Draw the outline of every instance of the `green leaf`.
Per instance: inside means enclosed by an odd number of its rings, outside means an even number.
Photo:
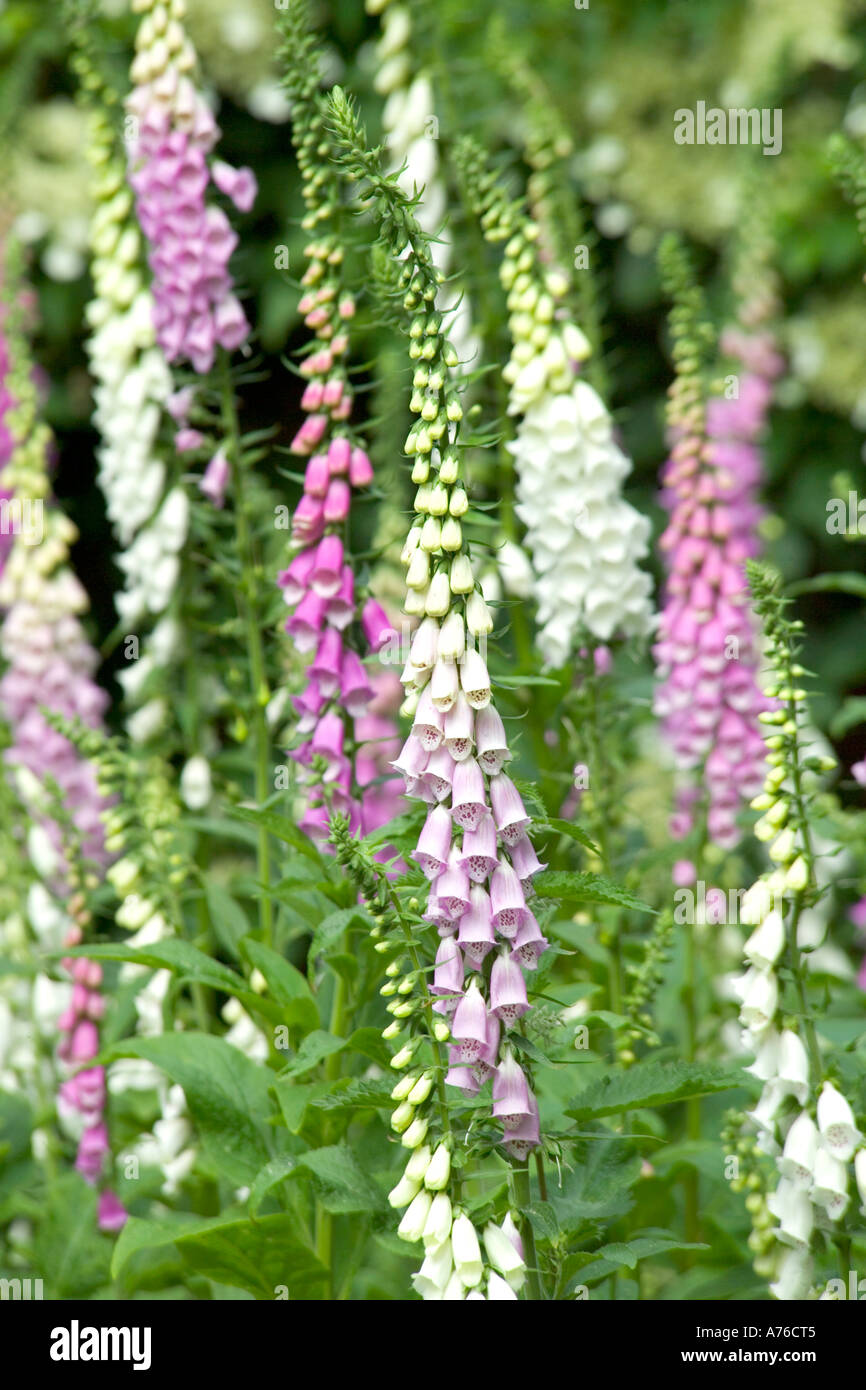
[[[680,1062],[662,1063],[651,1061],[633,1066],[627,1070],[603,1076],[579,1093],[566,1112],[572,1119],[583,1120],[620,1113],[635,1108],[654,1107],[742,1086],[746,1080],[741,1072],[714,1064]]]
[[[280,1076],[299,1076],[310,1070],[326,1057],[347,1047],[347,1042],[323,1030],[315,1030],[304,1038],[296,1055],[282,1072]]]
[[[319,1095],[313,1097],[308,1104],[314,1109],[320,1109],[330,1113],[346,1111],[351,1112],[372,1109],[385,1109],[390,1111],[394,1104],[391,1094],[393,1082],[389,1079],[373,1080],[361,1080],[349,1078],[340,1078],[336,1081],[324,1084]]]
[[[638,1233],[627,1242],[614,1242],[602,1247],[594,1253],[591,1261],[582,1267],[566,1289],[566,1293],[573,1292],[577,1285],[583,1284],[587,1285],[622,1269],[634,1270],[640,1260],[681,1251],[707,1250],[707,1245],[683,1242],[665,1232]]]
[[[321,1294],[320,1286],[327,1271],[313,1252],[297,1238],[297,1217],[287,1214],[275,1214],[257,1220],[225,1214],[214,1219],[174,1213],[158,1220],[129,1219],[121,1232],[115,1250],[112,1266],[114,1277],[119,1278],[138,1253],[172,1245],[188,1269],[220,1283],[245,1290],[260,1300],[272,1300],[280,1286],[288,1287],[290,1298],[303,1298],[312,1289]]]
[[[205,895],[211,924],[219,944],[232,958],[238,959],[238,943],[250,931],[250,924],[241,906],[225,887],[208,877],[205,881]]]
[[[324,867],[325,861],[315,845],[290,819],[275,812],[240,806],[231,807],[232,816],[267,832],[284,843],[289,844],[307,858]]]
[[[571,901],[594,902],[620,906],[624,908],[656,914],[656,910],[623,887],[601,876],[585,872],[548,870],[537,875],[532,882],[538,896],[542,898],[567,899]]]
[[[288,1130],[297,1135],[303,1127],[308,1107],[330,1090],[337,1083],[328,1081],[309,1083],[298,1083],[293,1077],[286,1077],[277,1081],[273,1088]]]
[[[249,935],[240,942],[240,950],[250,964],[259,970],[267,982],[271,994],[280,1007],[282,1022],[290,1027],[297,1027],[308,1033],[317,1027],[320,1021],[318,1008],[307,981],[303,974],[274,950]]]
[[[234,1186],[248,1185],[272,1156],[272,1143],[268,1122],[274,1110],[269,1095],[270,1072],[218,1037],[194,1033],[175,1033],[157,1037],[126,1040],[108,1050],[107,1060],[118,1057],[141,1057],[157,1066],[184,1090],[190,1113],[197,1127],[205,1153]]]
[[[249,987],[248,982],[234,970],[216,961],[190,943],[178,938],[169,938],[141,948],[134,948],[121,942],[88,945],[65,949],[51,954],[59,954],[134,963],[155,969],[168,969],[174,972],[181,982],[195,982],[234,995],[242,1001],[247,1008],[254,1007],[262,1008],[264,1003]]]
[[[600,850],[581,827],[569,821],[558,818],[549,818],[538,826],[540,830],[551,830],[575,840],[596,855],[600,854]]]
[[[316,926],[308,951],[308,960],[311,964],[320,955],[334,947],[353,925],[368,933],[373,922],[360,907],[336,910],[327,916]]]
[[[795,582],[787,586],[786,592],[791,598],[805,593],[822,592],[842,592],[866,599],[866,575],[856,572],[832,572]]]
[[[840,740],[853,728],[866,721],[866,697],[861,696],[846,699],[831,721],[829,727],[830,736],[836,740]]]
[[[34,1245],[35,1267],[45,1282],[45,1296],[59,1299],[79,1299],[88,1297],[109,1283],[111,1245],[99,1231],[97,1221],[97,1193],[75,1172],[67,1172],[60,1177],[50,1191],[42,1218],[38,1223]]]
[[[296,1164],[296,1156],[288,1154],[282,1154],[271,1160],[261,1171],[252,1184],[248,1200],[250,1216],[255,1217],[265,1196],[277,1186],[289,1177]]]
[[[363,1171],[349,1148],[343,1144],[311,1150],[305,1154],[298,1156],[296,1168],[305,1168],[312,1173],[320,1190],[323,1205],[333,1213],[349,1213],[384,1209],[384,1200]]]

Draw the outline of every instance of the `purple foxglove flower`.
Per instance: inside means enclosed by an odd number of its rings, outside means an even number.
[[[530,970],[536,970],[538,959],[548,945],[533,914],[527,910],[526,918],[516,934],[511,954],[512,958],[524,968]]]
[[[415,735],[411,734],[404,744],[399,756],[391,762],[390,766],[410,782],[417,779],[425,769],[428,759],[428,755],[422,743]]]
[[[171,393],[166,400],[165,404],[168,412],[177,425],[183,425],[188,419],[195,398],[195,387],[187,386]]]
[[[200,447],[204,442],[204,436],[197,430],[186,427],[178,431],[174,437],[175,450],[179,453],[192,452]]]
[[[512,864],[520,879],[525,892],[531,888],[531,878],[547,866],[539,861],[532,842],[527,835],[522,835],[508,847]]]
[[[375,693],[371,685],[365,669],[357,654],[350,649],[344,649],[341,664],[341,699],[350,715],[355,718],[364,714]]]
[[[128,1214],[116,1195],[107,1189],[100,1194],[98,1205],[98,1225],[100,1230],[111,1233],[119,1231],[123,1226],[128,1218]]]
[[[412,727],[412,733],[429,753],[435,751],[443,741],[443,716],[433,703],[431,687],[429,685],[421,692]]]
[[[109,1151],[107,1128],[102,1121],[84,1130],[80,1140],[75,1166],[87,1182],[94,1183],[101,1173],[105,1156]]]
[[[292,536],[295,541],[304,545],[311,545],[319,539],[324,529],[323,508],[323,501],[305,494],[300,500],[292,518]]]
[[[479,1085],[483,1085],[495,1072],[498,1058],[501,1027],[499,1020],[493,1013],[488,1012],[487,1023],[487,1032],[485,1042],[472,1069],[475,1077]]]
[[[303,598],[308,588],[309,578],[315,563],[315,552],[310,549],[305,549],[297,554],[291,561],[287,569],[281,572],[278,576],[277,583],[282,590],[285,603],[289,606],[294,606]]]
[[[388,619],[384,610],[377,601],[371,598],[366,601],[361,614],[361,623],[365,638],[372,653],[377,655],[384,646],[396,636],[395,629]]]
[[[342,436],[332,439],[328,451],[328,458],[331,472],[334,476],[348,473],[351,455],[351,445],[348,439]]]
[[[444,730],[446,745],[455,761],[462,761],[471,755],[474,740],[475,716],[462,691],[460,691],[453,706],[444,717]]]
[[[318,545],[314,565],[310,575],[310,584],[313,591],[324,599],[331,599],[339,592],[343,569],[343,543],[338,535],[325,535]]]
[[[495,944],[495,937],[491,919],[491,910],[489,898],[485,890],[476,884],[470,884],[468,896],[469,902],[468,908],[460,917],[457,939],[471,967],[478,969],[486,956]]]
[[[225,493],[230,474],[229,462],[221,448],[212,458],[198,484],[200,490],[219,510],[224,504]]]
[[[493,963],[490,980],[490,996],[491,1010],[509,1029],[529,1007],[527,1000],[525,982],[521,969],[511,958],[509,954],[502,952]]]
[[[468,758],[454,765],[452,797],[452,815],[455,821],[467,831],[476,830],[487,815],[487,807],[483,774],[474,758]]]
[[[436,926],[440,936],[447,937],[453,937],[454,931],[454,923],[444,903],[441,902],[432,890],[428,897],[425,909],[422,915],[423,919]],[[432,1007],[438,1012],[447,1012],[441,1003]]]
[[[94,1024],[88,1020],[81,1020],[76,1026],[71,1036],[69,1050],[69,1061],[74,1062],[90,1061],[97,1055],[99,1048],[98,1032]]]
[[[440,659],[436,661],[430,683],[431,695],[435,708],[443,714],[448,712],[454,706],[459,689],[458,669],[455,663]]]
[[[503,1138],[503,1144],[513,1158],[519,1161],[525,1159],[533,1148],[538,1146],[540,1139],[539,1119],[537,1102],[530,1092],[531,1114],[523,1120],[517,1129],[506,1132]]]
[[[482,1052],[487,1040],[487,1008],[478,986],[477,980],[474,976],[467,990],[460,1001],[455,1012],[451,1030],[452,1036],[459,1049],[459,1060],[463,1062],[474,1063]]]
[[[349,477],[352,486],[358,488],[368,486],[373,480],[374,475],[372,465],[368,456],[364,450],[356,447],[352,450],[349,467]]]
[[[495,828],[491,815],[485,815],[474,829],[464,831],[462,843],[461,861],[469,876],[475,883],[484,883],[497,866],[498,862],[497,842]]]
[[[419,779],[432,793],[438,801],[443,801],[452,791],[453,780],[457,766],[445,746],[439,746],[429,757],[425,768]]]
[[[458,997],[462,994],[464,975],[463,958],[454,938],[446,937],[441,941],[437,951],[433,983],[430,987],[430,993],[439,996],[446,996],[449,1009],[456,1007]]]
[[[337,766],[341,765],[343,761],[344,726],[342,719],[335,713],[328,713],[321,718],[316,727],[311,743],[312,752],[326,758],[330,764]]]
[[[501,1120],[506,1131],[516,1131],[528,1116],[532,1115],[529,1087],[523,1072],[510,1049],[506,1049],[505,1055],[497,1067],[493,1081],[493,1115]]]
[[[520,881],[511,864],[503,860],[497,866],[492,875],[490,891],[492,910],[492,918],[494,929],[507,939],[512,939],[528,917],[524,894]]]
[[[338,525],[345,521],[349,514],[351,499],[351,492],[348,484],[342,479],[331,480],[324,502],[323,513],[326,525]]]
[[[461,1055],[461,1047],[452,1045],[449,1049],[449,1068],[444,1079],[446,1084],[453,1086],[470,1094],[476,1094],[480,1088],[478,1080],[474,1073],[474,1067],[464,1062]]]
[[[315,657],[308,670],[309,676],[317,682],[320,691],[325,699],[333,699],[340,690],[342,657],[342,641],[340,633],[336,629],[327,628],[322,634],[318,644]]]
[[[427,878],[431,880],[435,878],[445,869],[449,857],[451,841],[451,816],[445,807],[438,805],[430,811],[420,835],[417,847],[410,857],[417,863]]]
[[[300,404],[302,409],[307,412],[318,412],[324,403],[324,385],[320,380],[309,381],[303,392]],[[320,489],[320,471],[317,469],[315,476],[316,486],[310,486],[310,471],[308,466],[304,489],[317,495],[324,496],[330,474],[326,458],[316,455],[319,465],[324,464],[324,476],[325,486]]]
[[[432,891],[445,911],[447,911],[450,922],[459,918],[469,909],[470,897],[470,888],[468,876],[459,866],[458,858],[459,854],[456,847],[452,847],[447,868],[435,881]]]
[[[313,454],[307,464],[305,472],[304,490],[308,495],[318,498],[324,499],[327,494],[330,482],[330,472],[327,457],[321,454]],[[306,389],[310,391],[318,383],[310,383]]]
[[[511,757],[502,720],[494,706],[491,704],[478,712],[475,725],[475,734],[478,750],[477,755],[479,763],[484,771],[492,776],[500,773],[503,765]]]
[[[344,565],[340,588],[337,594],[325,602],[325,615],[328,622],[342,632],[348,627],[354,617],[354,575],[350,565]]]
[[[218,189],[230,198],[239,211],[248,213],[251,209],[257,194],[257,181],[251,169],[247,167],[235,168],[222,161],[214,161],[211,170],[213,180]]]
[[[490,795],[493,814],[497,829],[502,840],[509,845],[514,845],[527,829],[530,823],[520,796],[513,782],[504,774],[500,773],[490,779]]]
[[[307,417],[294,437],[290,446],[292,452],[302,455],[312,454],[324,436],[328,422],[328,417],[323,414],[314,414]]]
[[[299,733],[303,734],[311,731],[316,725],[321,710],[325,702],[324,698],[316,685],[312,681],[300,695],[293,697],[293,705],[299,716],[297,728]]]

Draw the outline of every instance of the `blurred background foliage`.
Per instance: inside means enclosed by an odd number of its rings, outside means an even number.
[[[747,187],[766,204],[775,239],[782,308],[778,330],[789,364],[772,416],[766,452],[766,552],[791,581],[830,571],[864,571],[864,539],[827,534],[826,500],[864,487],[866,392],[864,253],[853,214],[833,177],[826,146],[834,131],[866,140],[866,3],[862,0],[674,0],[591,0],[583,9],[566,0],[497,0],[496,4],[412,0],[413,69],[431,72],[436,93],[440,164],[452,186],[450,227],[458,286],[472,297],[485,247],[463,210],[449,152],[458,134],[471,131],[500,159],[504,176],[519,190],[542,164],[559,210],[560,255],[574,243],[590,247],[589,270],[575,270],[577,304],[599,315],[605,391],[635,465],[630,498],[662,523],[654,495],[664,454],[663,408],[670,377],[666,317],[654,255],[662,232],[676,228],[689,240],[719,327],[733,312],[729,271]],[[90,293],[86,259],[88,209],[83,123],[66,63],[70,47],[61,7],[52,0],[0,0],[0,112],[12,137],[2,155],[3,184],[31,253],[42,313],[38,356],[50,384],[49,413],[59,444],[56,490],[82,532],[74,558],[92,597],[97,641],[114,628],[112,545],[94,475],[90,388],[82,345],[83,311]],[[275,0],[188,0],[188,23],[223,132],[221,158],[254,167],[262,193],[244,221],[233,267],[247,294],[266,373],[245,392],[246,423],[277,425],[276,445],[286,444],[298,422],[298,384],[279,361],[303,342],[291,269],[302,265],[301,197],[290,139],[290,110],[276,68]],[[809,634],[807,661],[822,676],[814,707],[821,728],[832,731],[844,766],[865,755],[866,731],[837,718],[845,700],[866,692],[862,601],[829,591],[801,599]],[[327,42],[327,81],[340,81],[356,95],[371,133],[381,132],[382,99],[376,92],[378,20],[359,0],[320,0],[313,15]],[[700,100],[710,105],[779,107],[783,113],[783,149],[775,158],[753,148],[680,146],[673,141],[674,111]],[[368,299],[354,353],[374,392],[360,398],[381,423],[375,443],[379,467],[396,460],[402,438],[401,359],[375,305]],[[125,89],[135,21],[124,0],[101,0],[100,41],[119,88]],[[275,251],[288,247],[290,273],[275,269]],[[370,278],[359,256],[359,284]]]

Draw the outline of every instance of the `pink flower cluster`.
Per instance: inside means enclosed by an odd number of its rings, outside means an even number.
[[[316,331],[317,341],[301,367],[308,380],[301,403],[307,414],[291,445],[294,454],[308,458],[303,495],[293,515],[292,540],[297,549],[288,567],[277,578],[287,604],[295,610],[284,626],[299,652],[312,653],[306,689],[294,699],[298,732],[307,737],[290,755],[302,768],[311,769],[315,758],[325,760],[324,778],[309,773],[310,795],[301,826],[308,834],[327,835],[329,806],[347,815],[354,829],[366,834],[386,823],[399,809],[398,781],[388,774],[389,760],[396,753],[396,729],[386,713],[399,699],[399,681],[383,667],[372,673],[362,662],[360,650],[378,653],[393,630],[381,606],[369,598],[359,612],[355,592],[355,577],[343,540],[354,489],[368,486],[374,475],[367,453],[353,444],[340,427],[350,414],[352,401],[342,361],[349,343],[340,325],[354,313],[354,302],[321,277],[327,264],[328,248],[314,245],[306,249],[312,262],[304,281],[318,286],[304,295],[300,303],[307,325]]]
[[[675,429],[671,454],[663,472],[661,499],[671,516],[660,543],[668,569],[666,600],[654,653],[662,683],[656,694],[656,706],[681,769],[703,769],[709,838],[725,850],[733,847],[739,839],[736,817],[743,804],[763,789],[764,745],[757,714],[771,707],[756,681],[759,652],[749,607],[744,565],[758,551],[757,526],[761,513],[755,499],[761,476],[761,458],[757,442],[762,432],[780,363],[767,334],[750,336],[738,328],[723,337],[723,348],[744,362],[736,397],[712,399],[707,405],[705,438],[687,425]],[[691,782],[681,789],[670,833],[677,839],[689,834],[700,792]]]
[[[234,292],[228,264],[238,240],[223,209],[205,202],[210,181],[244,213],[252,207],[257,191],[254,175],[247,168],[237,169],[217,160],[210,167],[207,160],[220,134],[214,118],[192,81],[169,65],[157,80],[136,85],[126,105],[135,123],[135,137],[129,144],[129,179],[135,193],[138,220],[149,245],[148,261],[153,275],[154,323],[157,340],[169,363],[188,359],[197,373],[206,373],[212,366],[217,345],[231,352],[245,342],[250,324]]]
[[[451,1037],[447,1082],[473,1095],[493,1077],[493,1113],[504,1122],[504,1144],[515,1157],[523,1157],[539,1140],[538,1106],[510,1048],[499,1049],[502,1038],[529,1008],[524,970],[534,970],[547,943],[527,900],[533,895],[532,878],[542,868],[527,832],[531,823],[516,786],[503,769],[510,756],[504,725],[492,702],[486,663],[475,649],[467,649],[458,661],[439,655],[440,626],[428,616],[414,633],[406,675],[420,693],[411,732],[394,766],[404,776],[407,796],[424,800],[431,805],[413,857],[431,884],[424,917],[436,925],[440,938],[431,990],[437,997],[434,1009],[450,1019]]]

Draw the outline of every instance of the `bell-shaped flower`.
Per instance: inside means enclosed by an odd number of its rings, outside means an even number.
[[[777,962],[785,947],[785,927],[780,913],[771,910],[748,939],[744,947],[744,954],[751,964],[764,971],[770,970]]]
[[[507,1027],[511,1027],[528,1009],[525,981],[521,969],[511,958],[509,954],[503,952],[494,960],[490,980],[490,1002],[491,1010]]]
[[[815,1161],[813,1185],[810,1194],[813,1202],[824,1207],[831,1220],[838,1220],[843,1216],[849,1203],[848,1188],[848,1175],[846,1165],[836,1158],[822,1145],[818,1150]]]
[[[513,1291],[519,1291],[525,1280],[525,1263],[509,1235],[502,1227],[490,1222],[483,1230],[483,1240],[488,1259],[493,1268],[506,1278]]]
[[[778,1167],[783,1176],[799,1187],[808,1188],[811,1183],[819,1144],[819,1135],[817,1127],[808,1112],[804,1110],[793,1122],[786,1137],[782,1155],[778,1160]]]
[[[820,1132],[831,1154],[845,1163],[852,1158],[863,1137],[857,1128],[851,1108],[844,1096],[829,1082],[825,1082],[817,1103],[817,1119]]]
[[[455,1217],[451,1231],[452,1253],[456,1272],[465,1288],[473,1288],[480,1284],[483,1273],[483,1262],[477,1234],[469,1217],[461,1212]]]
[[[423,1238],[426,1246],[439,1246],[448,1238],[452,1231],[452,1210],[449,1195],[444,1191],[437,1191],[433,1197],[427,1191],[428,1203],[428,1212],[423,1231]]]
[[[398,1227],[397,1233],[400,1238],[410,1242],[415,1242],[421,1239],[431,1211],[432,1199],[430,1193],[422,1188],[413,1199],[404,1214]]]

